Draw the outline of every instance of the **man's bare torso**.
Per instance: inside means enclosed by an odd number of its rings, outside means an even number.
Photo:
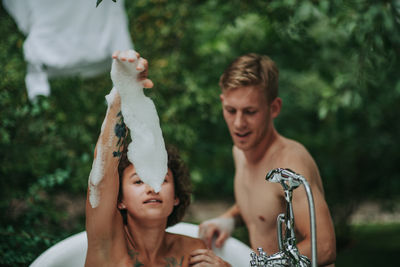
[[[278,251],[277,229],[276,220],[278,215],[285,212],[286,202],[285,202],[282,188],[280,184],[270,183],[265,180],[266,175],[271,169],[278,168],[288,168],[286,157],[287,153],[298,153],[298,151],[308,154],[308,152],[298,143],[280,136],[271,146],[261,159],[257,163],[252,164],[247,161],[242,151],[234,149],[235,164],[236,168],[235,179],[234,185],[236,202],[240,210],[241,215],[248,229],[252,248],[263,247],[268,254],[274,253]]]

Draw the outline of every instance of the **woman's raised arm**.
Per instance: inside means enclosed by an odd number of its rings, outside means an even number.
[[[89,178],[86,205],[86,228],[89,240],[109,240],[116,228],[117,221],[123,222],[117,208],[118,194],[119,188],[118,167],[119,159],[127,132],[121,113],[121,97],[114,87],[106,97],[107,103],[107,111],[96,146],[92,168]],[[112,56],[114,60],[112,67],[111,76],[115,86],[121,83],[139,82],[146,88],[150,88],[154,85],[151,80],[147,79],[147,61],[139,56],[140,55],[131,50],[122,52],[116,51]],[[130,63],[137,65],[134,73],[124,66]]]

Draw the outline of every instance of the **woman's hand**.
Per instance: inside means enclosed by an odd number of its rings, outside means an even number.
[[[195,250],[191,253],[189,261],[189,265],[195,267],[206,267],[210,266],[215,267],[231,267],[231,265],[216,255],[215,254],[212,250],[206,249],[198,249],[196,250]]]
[[[133,50],[128,50],[120,52],[119,49],[112,54],[112,58],[116,61],[124,64],[113,64],[111,73],[112,79],[114,83],[124,78],[129,79],[135,78],[134,76],[137,72],[137,80],[141,83],[144,88],[152,88],[154,85],[152,81],[148,77],[148,61],[140,56],[140,54]],[[136,68],[133,67],[136,65]]]

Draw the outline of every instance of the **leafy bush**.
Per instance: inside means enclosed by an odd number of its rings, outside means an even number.
[[[340,236],[348,234],[347,220],[357,204],[365,198],[395,200],[400,188],[398,176],[400,122],[398,112],[400,106],[399,49],[400,8],[395,1],[300,1],[284,0],[243,2],[235,0],[224,3],[220,1],[151,1],[125,1],[135,48],[150,61],[150,76],[156,87],[146,93],[154,100],[158,110],[165,139],[179,148],[191,171],[196,198],[233,198],[233,165],[231,157],[231,141],[221,114],[218,83],[219,76],[231,60],[244,53],[255,52],[270,55],[280,67],[280,94],[284,101],[283,109],[275,125],[283,135],[300,141],[310,150],[319,165],[327,196]],[[72,218],[60,201],[61,197],[84,199],[92,158],[92,153],[105,111],[104,97],[112,87],[108,73],[86,81],[77,77],[51,80],[52,96],[30,103],[27,99],[24,82],[26,68],[21,51],[24,38],[4,9],[0,7],[0,71],[2,78],[0,82],[0,211],[5,215],[0,228],[2,258],[0,265],[21,266],[28,264],[47,247],[68,235],[84,229],[84,219],[82,215]]]

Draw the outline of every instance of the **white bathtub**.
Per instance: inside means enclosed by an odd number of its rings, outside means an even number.
[[[54,245],[41,254],[29,267],[79,267],[84,266],[87,248],[87,241],[86,232],[84,231],[65,239]],[[233,237],[227,239],[223,247],[219,249],[215,247],[213,250],[216,254],[228,262],[234,267],[245,267],[249,266],[250,256],[251,250],[248,246]],[[198,237],[198,226],[196,225],[183,222],[167,229],[168,232],[182,234],[194,237]]]

